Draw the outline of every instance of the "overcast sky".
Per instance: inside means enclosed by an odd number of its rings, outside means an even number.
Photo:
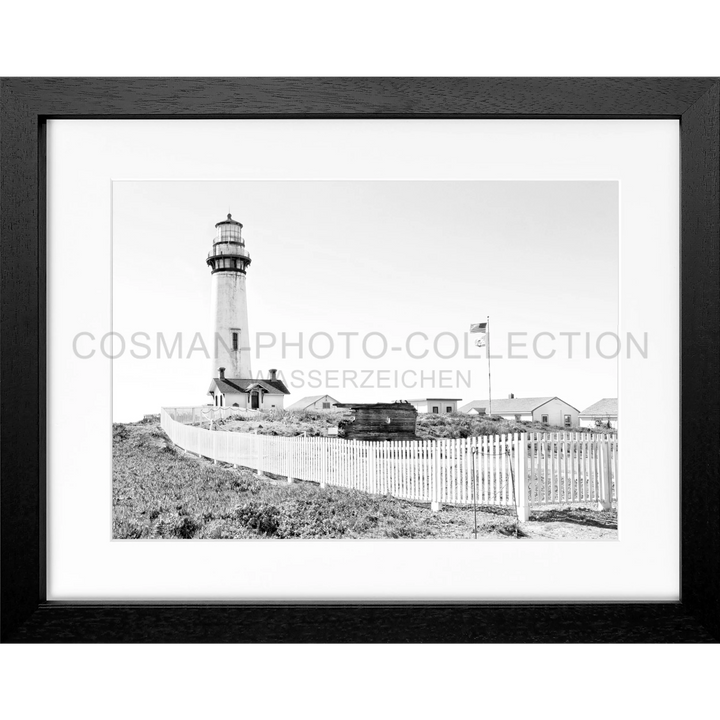
[[[196,332],[210,340],[210,272],[204,261],[214,236],[214,224],[230,213],[244,225],[243,234],[252,260],[247,279],[251,338],[259,332],[276,334],[278,344],[252,360],[253,375],[277,367],[292,390],[286,405],[303,397],[327,392],[341,401],[371,402],[424,397],[456,397],[466,401],[487,397],[487,364],[483,352],[471,346],[474,359],[463,359],[462,340],[470,324],[490,315],[492,353],[504,357],[492,361],[493,397],[557,395],[581,410],[600,398],[617,395],[617,361],[585,356],[585,332],[595,341],[600,333],[618,331],[618,183],[612,182],[339,181],[120,181],[113,184],[113,329],[129,340],[133,332],[151,335],[152,358],[138,361],[127,352],[113,363],[114,420],[133,421],[164,406],[204,404],[212,367],[201,351],[185,357]],[[529,359],[508,359],[508,333],[527,333],[528,345],[539,332],[552,332],[558,339],[541,338],[541,352],[557,351],[552,359],[532,358],[532,348],[514,353],[531,355]],[[453,333],[462,341],[459,355],[443,360],[433,352],[433,339],[441,332]],[[329,333],[335,340],[334,354],[321,361],[310,356],[307,340],[317,332]],[[170,344],[178,331],[183,338],[182,358],[155,359],[156,334],[163,333]],[[362,352],[362,338],[371,331],[384,334],[390,348],[384,358],[371,359]],[[395,385],[395,371],[410,371],[406,382],[436,372],[437,383],[415,388]],[[342,371],[373,371],[357,377],[373,387],[327,387],[326,379],[342,385]],[[407,336],[415,331],[427,334],[429,342],[416,335],[411,345],[412,352],[431,351],[423,361],[411,358],[405,350]],[[290,343],[304,335],[304,358],[292,347],[282,358],[281,336],[284,331]],[[559,332],[581,332],[573,359],[568,359],[567,339],[558,337]],[[453,340],[444,336],[437,348],[446,355],[453,351]],[[348,359],[342,332],[356,332]],[[312,370],[320,372],[321,387],[307,386]],[[318,337],[315,349],[326,354],[328,340]],[[374,336],[367,349],[376,355],[382,347]],[[442,369],[452,380],[449,387],[439,387]],[[456,382],[457,373],[471,382]]]

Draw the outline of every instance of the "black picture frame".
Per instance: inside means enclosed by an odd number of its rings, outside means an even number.
[[[720,362],[720,81],[716,78],[9,78],[0,80],[0,395],[0,527],[1,637],[4,642],[710,642],[720,640]],[[681,136],[681,601],[669,603],[474,603],[349,604],[137,603],[47,602],[45,586],[46,299],[45,122],[52,118],[208,118],[529,119],[679,119]]]

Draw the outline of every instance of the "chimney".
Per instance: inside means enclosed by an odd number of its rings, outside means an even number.
[[[514,399],[514,397],[515,397],[513,393],[511,393],[508,395],[508,399]]]
[[[270,377],[269,378],[270,381],[276,381],[277,379],[276,375],[277,371],[277,369],[270,369],[269,372]]]
[[[224,380],[225,378],[225,369],[224,367],[220,367],[219,369],[218,367],[219,379]]]

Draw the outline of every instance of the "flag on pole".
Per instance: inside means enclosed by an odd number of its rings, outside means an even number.
[[[478,338],[475,343],[477,347],[482,347],[486,346],[487,322],[479,323],[471,324],[470,329],[470,333],[481,333],[481,337]]]

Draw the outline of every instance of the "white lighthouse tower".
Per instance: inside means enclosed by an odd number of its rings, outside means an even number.
[[[246,283],[246,273],[251,260],[242,237],[242,225],[228,214],[226,219],[215,225],[216,231],[212,249],[208,254],[207,263],[211,270],[211,309],[214,334],[212,352],[212,377],[217,377],[219,367],[231,378],[251,378],[250,337],[248,322]]]
[[[275,369],[270,369],[268,379],[253,378],[251,372],[251,356],[246,287],[246,273],[251,261],[242,236],[242,225],[228,214],[226,219],[216,224],[216,233],[212,248],[207,257],[207,263],[211,271],[211,308],[213,333],[211,382],[208,392],[215,406],[254,410],[275,410],[283,408],[284,397],[289,391]]]

